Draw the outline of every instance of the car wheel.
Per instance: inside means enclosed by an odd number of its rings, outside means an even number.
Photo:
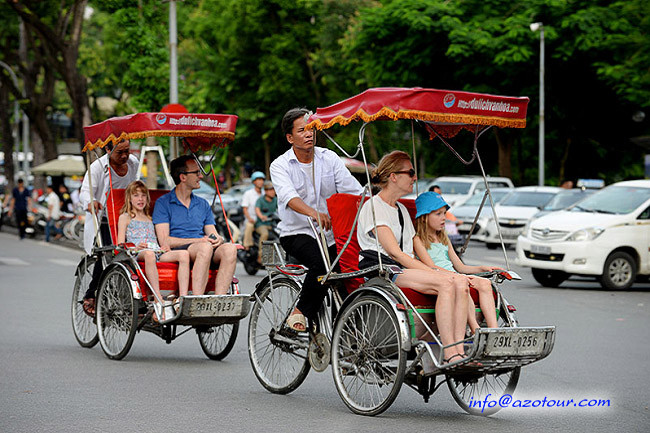
[[[611,290],[626,290],[634,283],[637,271],[635,261],[631,255],[621,251],[611,253],[605,262],[603,273],[600,278],[600,283],[603,288]]]
[[[557,287],[569,277],[565,272],[553,270],[540,269],[536,268],[532,268],[532,273],[535,280],[544,287],[548,287],[552,288]]]
[[[500,245],[496,243],[486,243],[486,247],[491,250],[498,249],[496,248]]]

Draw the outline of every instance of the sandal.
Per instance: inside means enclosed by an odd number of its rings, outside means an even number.
[[[451,362],[454,358],[459,357],[464,358],[464,355],[460,354],[461,353],[457,353],[453,355],[446,359],[443,359],[443,363],[447,363]]]
[[[89,316],[93,318],[95,317],[95,298],[84,298],[83,300],[82,307],[83,311]]]
[[[296,313],[290,315],[287,319],[286,323],[293,331],[300,332],[305,332],[307,328],[307,324],[306,319],[304,315],[300,313]]]

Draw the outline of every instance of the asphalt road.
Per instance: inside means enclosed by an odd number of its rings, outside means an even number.
[[[395,403],[383,414],[374,418],[352,415],[337,395],[329,368],[323,373],[312,372],[302,386],[287,396],[270,395],[257,381],[248,362],[246,335],[247,320],[243,321],[235,348],[224,361],[208,361],[192,331],[168,345],[152,334],[138,333],[130,353],[121,361],[107,360],[99,346],[87,350],[78,345],[72,333],[69,314],[74,268],[81,255],[77,250],[32,240],[18,241],[16,235],[0,232],[0,432],[133,432],[137,431],[238,432],[276,431],[289,432],[383,432],[432,430],[462,432],[489,431],[510,432],[559,430],[576,432],[621,431],[649,431],[650,425],[648,363],[650,352],[647,335],[650,323],[650,285],[637,285],[625,292],[603,291],[595,281],[568,282],[558,289],[545,289],[536,284],[528,270],[514,267],[524,281],[503,283],[504,294],[517,307],[521,325],[556,325],[557,331],[555,347],[549,358],[524,368],[513,398],[522,400],[563,399],[609,399],[610,407],[507,408],[488,418],[466,415],[456,404],[444,384],[426,405],[416,392],[404,386]],[[504,264],[498,253],[477,244],[465,255],[468,263]],[[260,275],[250,278],[238,269],[242,291],[249,294]]]

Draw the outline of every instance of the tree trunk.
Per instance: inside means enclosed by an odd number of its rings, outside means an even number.
[[[568,160],[570,148],[572,143],[572,139],[567,137],[565,148],[561,160],[559,171],[559,182],[561,183],[568,178],[566,171],[566,165]]]
[[[4,174],[8,182],[8,187],[5,193],[9,194],[13,188],[15,175],[13,155],[14,145],[14,140],[10,123],[11,111],[9,93],[9,89],[0,83],[0,137],[2,141],[2,149],[4,153]]]
[[[498,147],[498,172],[500,176],[512,178],[512,166],[511,162],[512,154],[512,147],[514,139],[512,135],[503,133],[504,132],[495,127],[494,132]]]

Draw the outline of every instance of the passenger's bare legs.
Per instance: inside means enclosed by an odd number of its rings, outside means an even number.
[[[475,304],[471,296],[468,296],[468,324],[472,333],[473,334],[476,330],[476,329],[480,327],[477,321],[476,316]]]
[[[148,250],[144,250],[138,254],[137,258],[145,262],[145,274],[151,286],[152,290],[156,293],[157,297],[158,298],[153,301],[157,302],[162,299],[162,297],[159,288],[159,281],[158,270],[156,264],[156,259],[154,251]]]
[[[194,263],[192,270],[192,287],[193,295],[201,295],[205,293],[207,283],[209,274],[209,269],[213,251],[212,245],[207,242],[198,242],[190,245],[187,250],[191,259]]]
[[[219,264],[219,271],[218,271],[215,283],[215,295],[223,295],[227,294],[233,278],[236,266],[237,256],[237,250],[235,245],[230,243],[223,243],[214,252],[212,258],[212,262]]]
[[[479,293],[479,303],[488,328],[497,328],[498,324],[496,316],[496,310],[493,292],[491,284],[489,280],[484,278],[473,276],[468,276],[469,280],[472,285]]]
[[[456,332],[454,328],[462,321],[463,330],[466,323],[467,317],[467,306],[466,302],[462,302],[460,306],[460,313],[456,304],[457,290],[456,283],[452,274],[416,269],[404,269],[402,274],[399,274],[396,280],[396,284],[400,287],[407,287],[428,295],[437,295],[435,310],[436,323],[440,334],[441,341],[444,346],[448,346],[456,342],[455,337]],[[456,345],[444,349],[444,358],[449,359],[457,355],[463,356],[462,347]],[[461,315],[459,321],[457,314]]]

